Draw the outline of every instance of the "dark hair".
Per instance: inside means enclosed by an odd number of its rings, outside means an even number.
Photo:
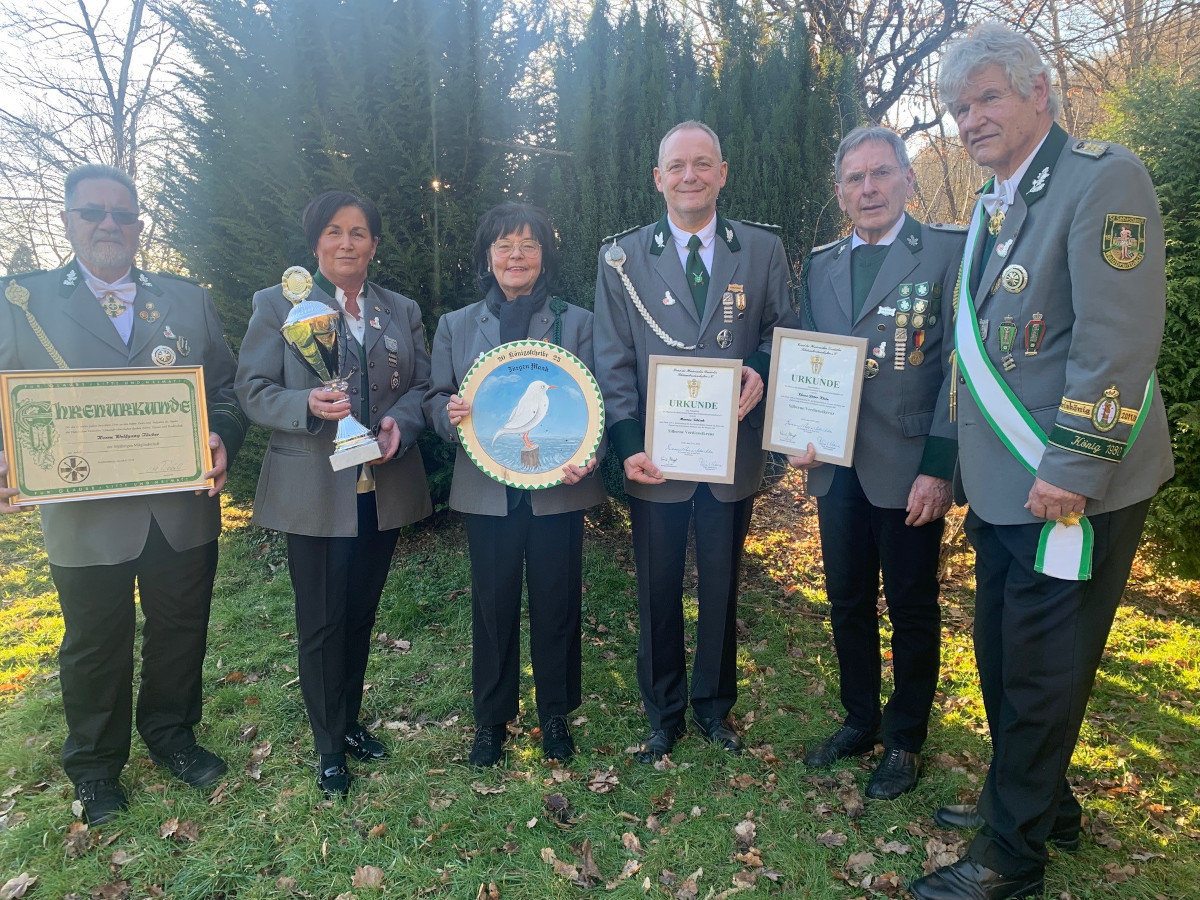
[[[301,222],[310,251],[315,252],[322,232],[339,210],[349,206],[356,207],[362,211],[372,238],[379,238],[382,230],[382,222],[380,212],[372,201],[347,191],[331,190],[314,197],[302,211]]]
[[[533,238],[541,244],[542,254],[543,278],[549,292],[553,290],[558,269],[559,257],[555,233],[546,212],[540,208],[526,203],[506,202],[491,209],[481,217],[471,252],[471,259],[479,286],[486,294],[496,281],[489,268],[491,243],[504,236],[519,231],[527,225]]]
[[[75,193],[79,183],[84,180],[109,180],[120,184],[129,191],[135,211],[139,210],[137,188],[127,173],[111,166],[99,164],[85,164],[72,169],[66,176],[64,188],[64,208],[68,209],[72,206]]]

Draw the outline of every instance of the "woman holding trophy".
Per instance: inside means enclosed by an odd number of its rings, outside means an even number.
[[[517,717],[523,568],[529,591],[530,645],[544,758],[568,759],[576,749],[565,717],[581,703],[581,649],[582,545],[584,510],[606,497],[600,478],[584,478],[594,471],[598,457],[562,468],[562,484],[537,490],[522,490],[491,479],[472,462],[460,441],[457,426],[471,415],[471,406],[459,393],[464,378],[478,358],[502,343],[529,339],[552,342],[575,355],[586,366],[592,368],[592,313],[550,295],[558,260],[553,230],[544,212],[526,204],[506,203],[485,213],[478,227],[471,258],[484,299],[442,316],[434,340],[432,381],[424,403],[427,419],[442,438],[458,445],[449,506],[465,513],[472,577],[473,650],[472,683],[476,733],[468,761],[478,767],[496,766],[502,756],[507,722]],[[528,421],[501,433],[527,432],[535,426]],[[536,380],[543,396],[548,386]]]
[[[432,512],[417,438],[426,425],[421,405],[431,368],[416,302],[367,281],[367,269],[378,245],[382,218],[372,201],[341,191],[328,191],[314,198],[302,212],[302,228],[318,263],[315,276],[298,266],[286,271],[282,282],[254,294],[253,313],[241,348],[236,390],[243,409],[254,422],[272,431],[254,502],[253,523],[286,533],[289,569],[295,595],[300,684],[320,760],[316,779],[327,796],[346,796],[350,784],[347,755],[361,761],[384,758],[388,751],[358,720],[371,633],[400,528]]]

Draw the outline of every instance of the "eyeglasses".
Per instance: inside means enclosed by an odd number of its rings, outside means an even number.
[[[93,207],[85,207],[81,208],[67,208],[67,212],[78,213],[83,220],[90,223],[102,223],[107,216],[111,215],[115,223],[119,226],[129,226],[135,224],[138,220],[138,213],[122,210],[110,210]]]
[[[515,243],[507,240],[495,241],[491,246],[496,255],[500,257],[510,257],[518,248],[524,256],[532,256],[540,254],[542,247],[539,242],[532,240],[526,240]]]
[[[877,184],[884,184],[899,173],[899,169],[895,167],[878,167],[869,171],[872,181]],[[857,189],[864,186],[867,172],[856,172],[847,176],[842,180],[842,184],[848,187]]]

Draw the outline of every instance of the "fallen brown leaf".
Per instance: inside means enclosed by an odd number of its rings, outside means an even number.
[[[841,803],[847,816],[852,819],[856,818],[864,814],[865,810],[865,806],[862,798],[857,788],[850,786],[836,792],[836,796]]]
[[[612,792],[619,783],[619,778],[611,766],[607,771],[596,770],[591,773],[586,786],[589,791],[602,794]]]
[[[0,900],[17,900],[25,895],[29,888],[37,882],[39,876],[30,876],[27,872],[22,872],[4,883],[0,888]]]
[[[831,829],[826,831],[815,839],[816,843],[829,848],[836,848],[842,846],[847,842],[848,838],[845,834],[835,833]]]
[[[368,835],[373,838],[380,837],[387,831],[387,827],[386,823],[381,823],[374,826],[368,831]]]
[[[296,890],[298,884],[296,879],[291,877],[283,876],[278,879],[276,886],[276,890],[286,893],[290,893]]]
[[[476,792],[482,795],[489,795],[502,793],[506,791],[506,786],[502,785],[488,785],[478,781],[471,782],[471,788]]]
[[[94,842],[95,836],[91,834],[87,825],[79,821],[70,823],[68,833],[62,841],[67,858],[77,858],[88,850]]]
[[[855,874],[862,874],[872,865],[877,861],[874,854],[869,851],[861,851],[850,856],[845,865],[848,870]]]
[[[625,849],[629,852],[640,858],[644,855],[644,850],[638,837],[631,832],[626,832],[622,834],[622,843]]]
[[[125,900],[128,896],[130,892],[130,885],[128,881],[123,880],[102,885],[91,889],[90,896],[95,900]]]
[[[885,840],[881,837],[875,840],[875,845],[877,849],[884,853],[891,853],[899,855],[903,855],[909,853],[912,849],[909,845],[893,840]]]
[[[739,847],[743,849],[747,849],[753,846],[756,838],[756,825],[751,819],[744,819],[735,826],[733,830]]]
[[[361,889],[382,890],[384,883],[384,873],[380,868],[370,865],[356,866],[352,881],[352,887]]]
[[[481,884],[476,895],[476,900],[500,900],[501,895],[495,883],[489,882],[485,884]]]

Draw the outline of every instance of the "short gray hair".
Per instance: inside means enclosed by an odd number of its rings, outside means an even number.
[[[688,120],[673,126],[663,137],[660,141],[657,158],[657,163],[661,166],[663,151],[668,140],[678,132],[685,130],[699,130],[705,132],[713,142],[716,152],[718,163],[722,161],[722,155],[720,141],[715,131],[708,125],[697,120]]]
[[[883,126],[860,126],[847,133],[839,144],[834,157],[834,167],[835,181],[841,183],[844,158],[849,153],[866,143],[871,142],[883,143],[891,147],[902,170],[906,171],[912,168],[906,145],[901,137],[895,132]]]
[[[976,25],[968,34],[955,39],[947,45],[939,68],[938,83],[940,97],[948,109],[961,94],[971,74],[991,65],[1002,67],[1012,89],[1025,100],[1032,96],[1034,79],[1045,74],[1048,88],[1047,110],[1053,120],[1057,118],[1061,107],[1061,99],[1051,80],[1051,71],[1030,39],[997,22],[987,21]]]
[[[126,188],[130,194],[135,211],[139,211],[138,193],[135,184],[127,173],[112,166],[97,164],[85,164],[72,169],[66,176],[64,187],[64,209],[70,209],[79,183],[85,180],[108,180],[116,182]]]

